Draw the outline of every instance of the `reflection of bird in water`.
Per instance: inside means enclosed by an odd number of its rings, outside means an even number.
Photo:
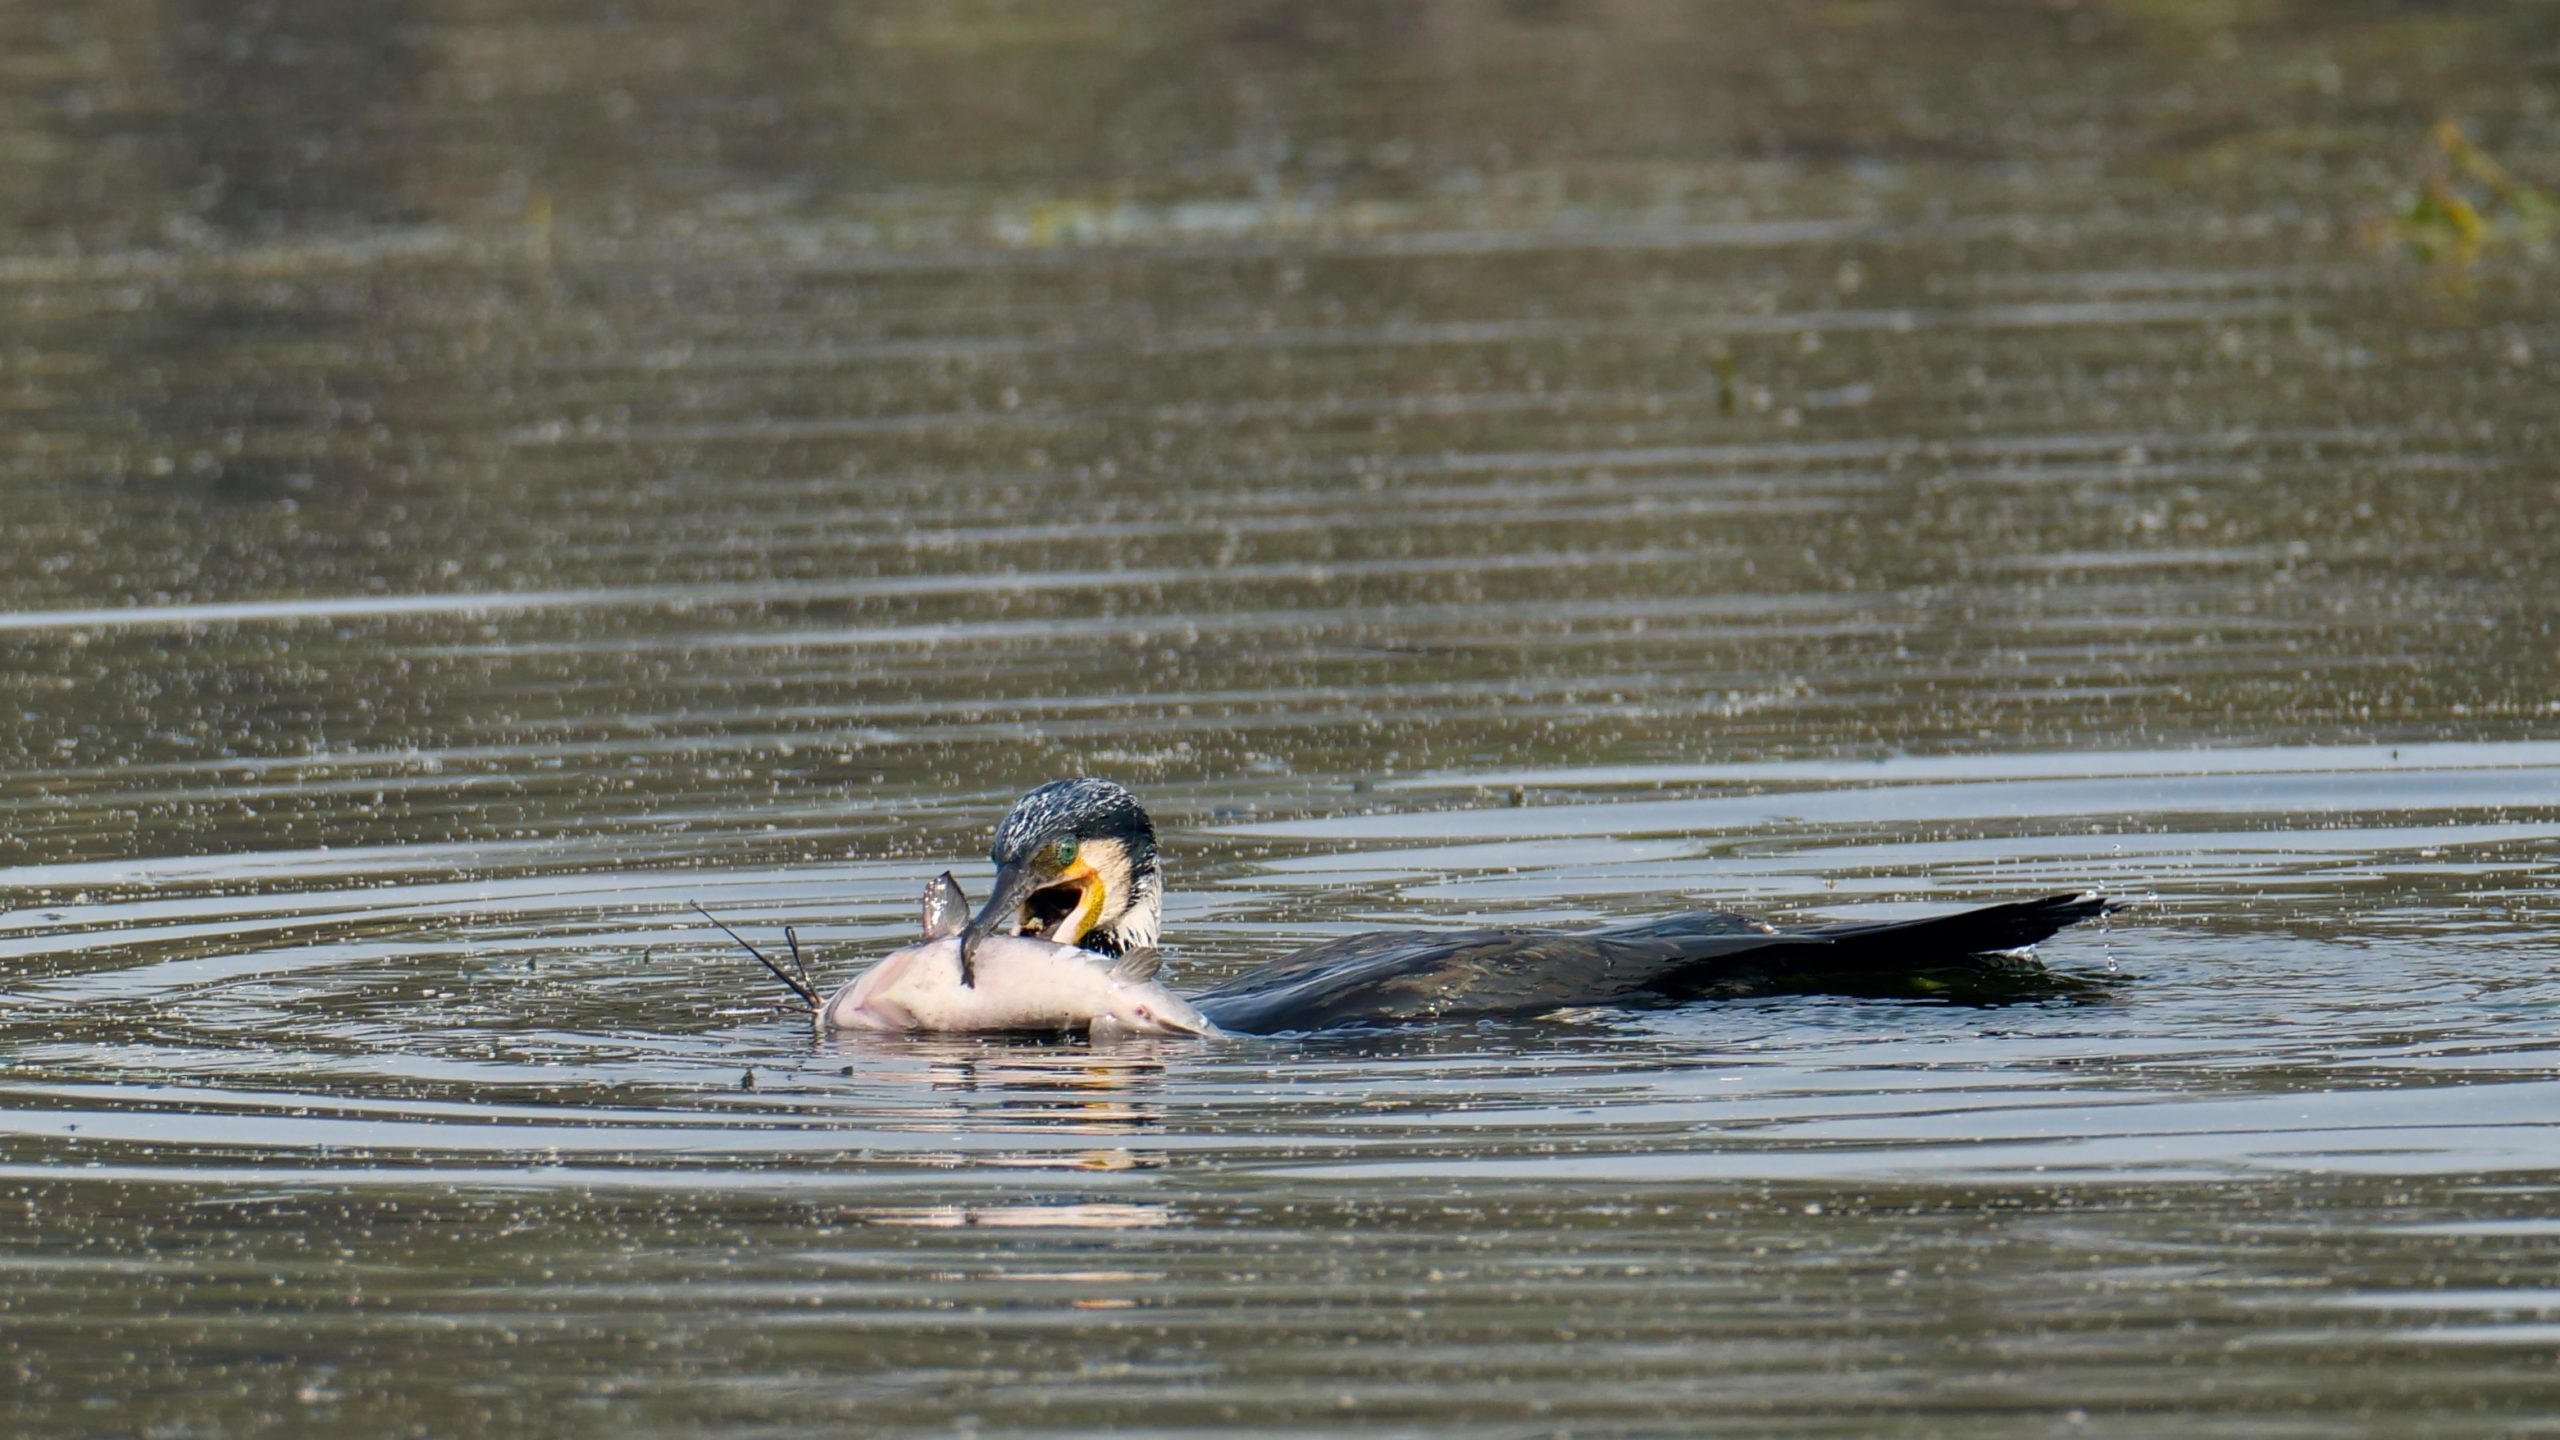
[[[2055,895],[1918,920],[1844,923],[1782,929],[1730,912],[1704,910],[1596,929],[1490,928],[1372,932],[1332,940],[1268,963],[1187,998],[1218,1027],[1242,1033],[1271,1033],[1432,1020],[1534,1015],[1567,1008],[1646,1005],[1782,990],[1868,990],[1896,978],[1999,973],[1988,957],[2023,948],[2113,907],[2102,896]],[[997,870],[993,894],[963,930],[963,960],[991,935],[1028,935],[1113,956],[1155,945],[1161,926],[1162,887],[1153,824],[1129,790],[1109,781],[1085,778],[1052,782],[1026,794],[998,826],[991,855]]]

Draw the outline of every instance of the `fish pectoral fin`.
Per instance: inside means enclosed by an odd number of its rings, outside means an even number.
[[[1126,983],[1143,983],[1155,979],[1162,969],[1165,957],[1161,951],[1152,947],[1142,947],[1123,954],[1112,963],[1109,973],[1113,979]]]

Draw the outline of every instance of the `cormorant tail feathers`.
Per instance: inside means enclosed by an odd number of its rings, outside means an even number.
[[[2093,893],[2054,895],[1910,921],[1852,922],[1811,928],[1804,934],[1829,938],[1836,942],[1874,943],[1879,941],[1940,954],[1980,954],[2019,949],[2039,943],[2067,926],[2123,908],[2121,903]]]

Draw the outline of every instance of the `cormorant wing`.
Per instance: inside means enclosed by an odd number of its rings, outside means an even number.
[[[1224,1029],[1256,1033],[1540,1013],[1570,1007],[1641,1002],[1655,997],[1656,987],[1673,972],[1769,947],[1772,932],[1743,917],[1716,912],[1699,912],[1604,932],[1487,928],[1463,930],[1371,932],[1330,941],[1268,963],[1190,999]]]
[[[1911,921],[1847,923],[1784,931],[1730,912],[1699,911],[1590,931],[1492,928],[1364,933],[1326,942],[1257,968],[1189,998],[1212,1021],[1231,1032],[1268,1033],[1452,1019],[1529,1016],[1564,1008],[1643,1004],[1814,987],[1833,981],[1921,972],[2031,945],[2063,927],[2111,908],[2100,896],[2060,895]]]

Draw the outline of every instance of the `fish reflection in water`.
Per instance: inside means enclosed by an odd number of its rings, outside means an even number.
[[[800,998],[820,1032],[1084,1032],[1096,1037],[1291,1033],[1469,1019],[1520,1018],[1601,1007],[1640,1007],[1790,990],[1902,993],[1967,985],[1987,998],[2068,990],[2018,953],[2067,926],[2117,908],[2099,894],[2063,894],[1908,921],[1842,923],[1785,929],[1727,911],[1696,911],[1591,930],[1485,928],[1367,933],[1333,940],[1266,964],[1186,999],[1159,984],[1162,888],[1154,825],[1129,790],[1110,781],[1082,777],[1044,785],[1024,796],[996,829],[994,892],[974,916],[947,871],[925,888],[922,943],[893,953],[823,1001],[804,970],[796,976],[757,954]]]
[[[1165,1043],[1133,1040],[1111,1046],[1023,1043],[1025,1037],[863,1033],[822,1037],[820,1053],[844,1058],[846,1075],[870,1085],[926,1094],[932,1099],[901,1107],[900,1118],[885,1128],[918,1132],[1136,1138],[1161,1134],[1168,1123],[1162,1096],[1168,1070]],[[991,1157],[975,1153],[973,1162],[1022,1167],[1109,1171],[1155,1168],[1161,1157],[1120,1147],[1066,1151],[1046,1150]]]
[[[1002,1229],[1153,1230],[1182,1224],[1185,1217],[1173,1207],[1159,1204],[1098,1203],[866,1207],[851,1213],[875,1225],[927,1229],[997,1228]],[[1133,1281],[1159,1278],[1148,1271],[1088,1271],[1052,1273],[1043,1278],[1082,1281]]]

